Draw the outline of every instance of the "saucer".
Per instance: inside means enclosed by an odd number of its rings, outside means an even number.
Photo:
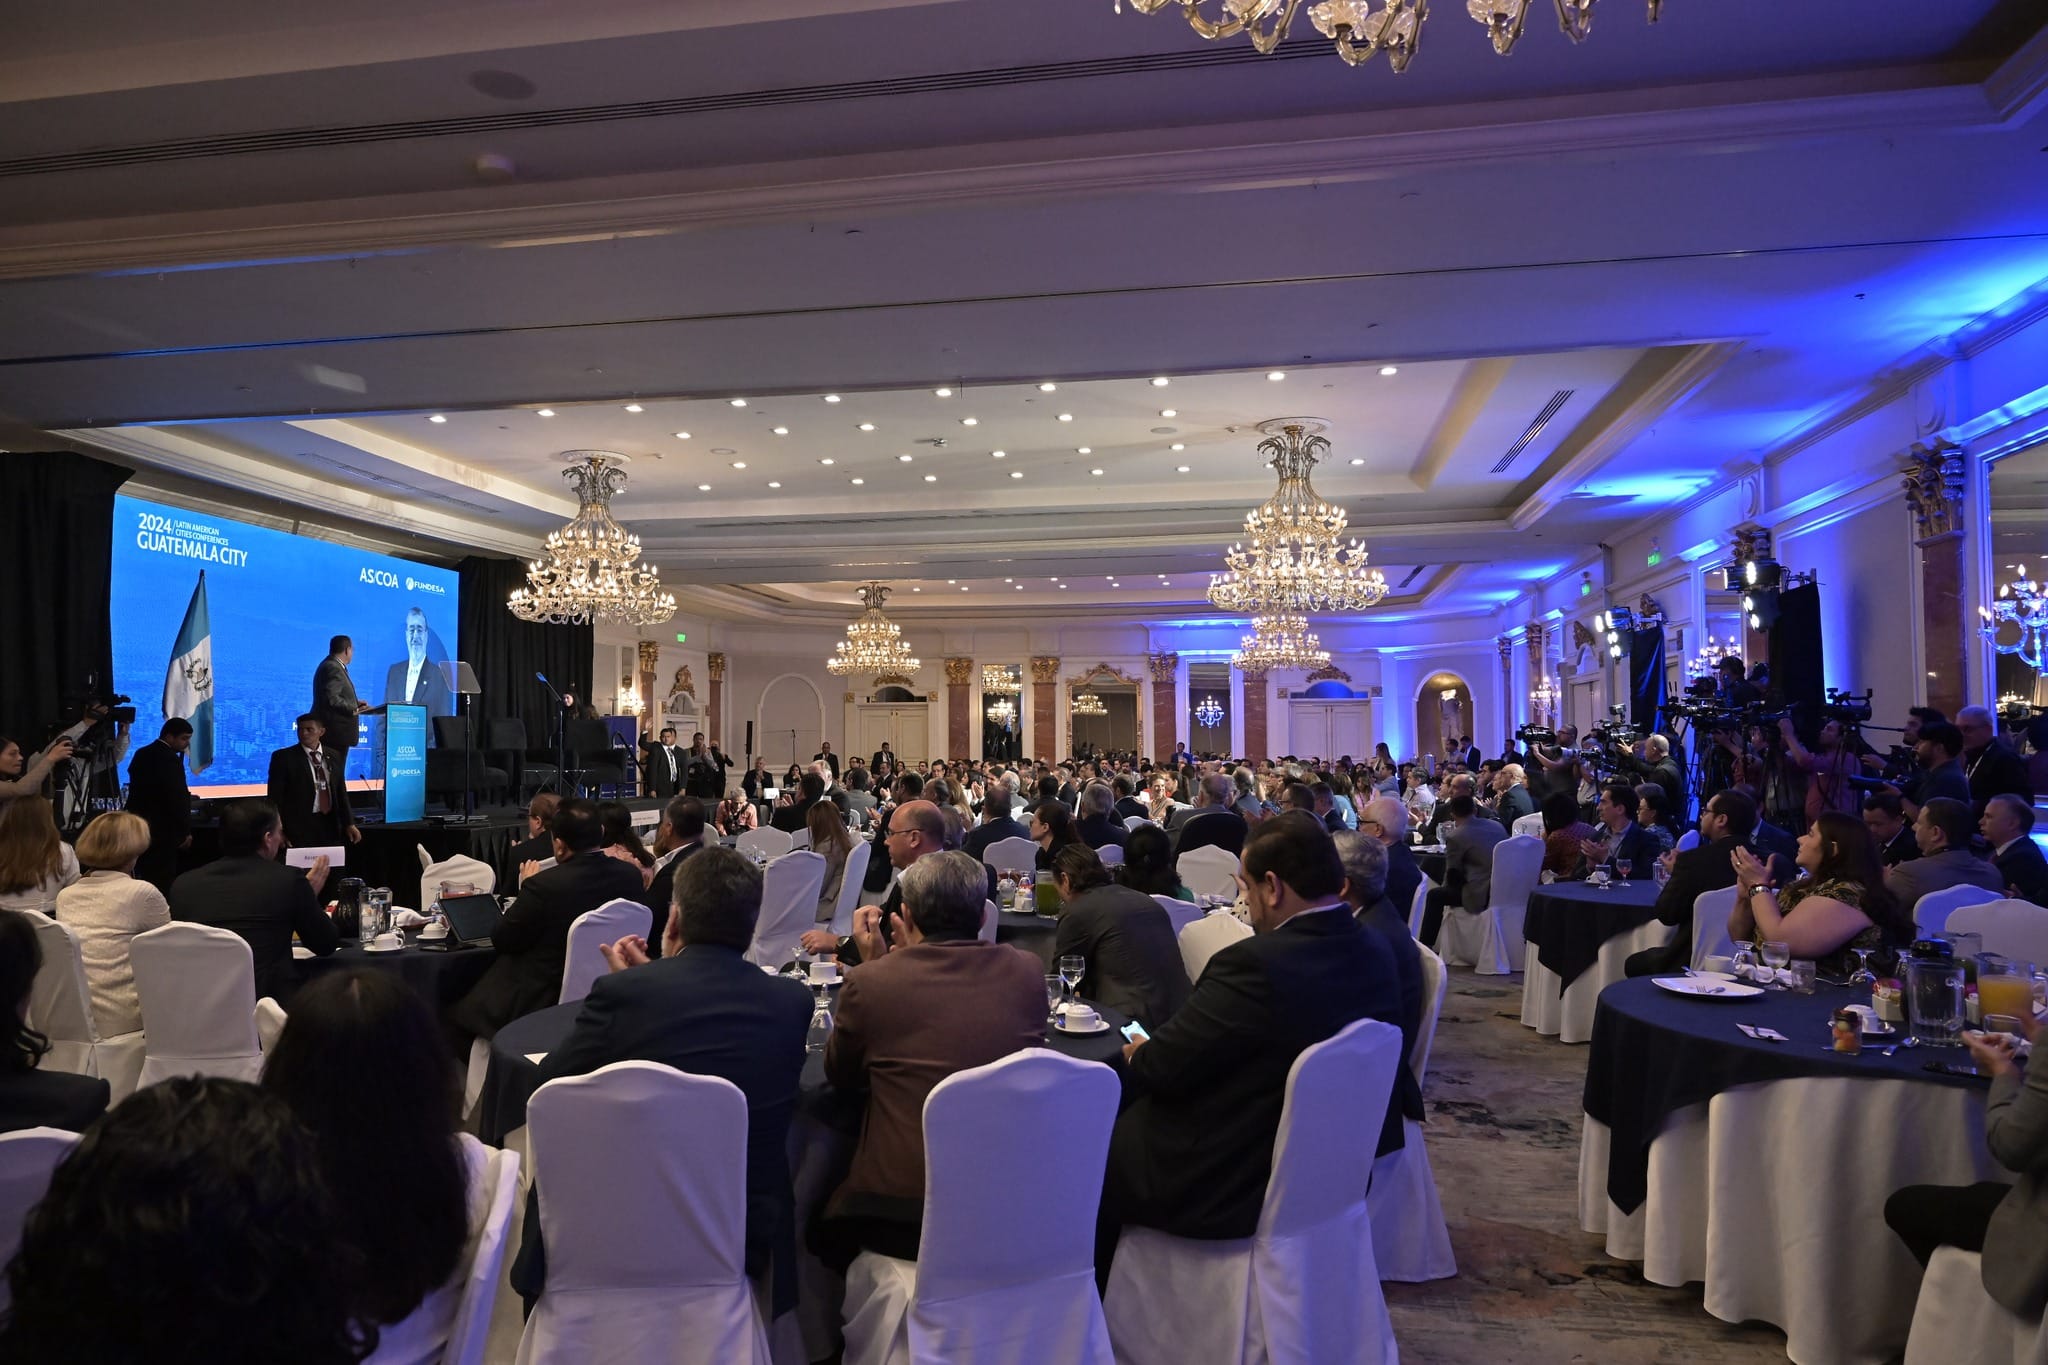
[[[1113,1027],[1106,1019],[1098,1016],[1096,1028],[1070,1028],[1066,1023],[1064,1017],[1054,1025],[1055,1031],[1076,1036],[1092,1036],[1108,1031]]]
[[[364,953],[389,953],[403,951],[406,945],[401,942],[400,944],[382,947],[372,944],[361,945]]]

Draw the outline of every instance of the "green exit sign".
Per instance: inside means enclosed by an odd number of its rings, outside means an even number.
[[[676,643],[686,643],[687,637],[685,633],[678,632],[675,637]]]

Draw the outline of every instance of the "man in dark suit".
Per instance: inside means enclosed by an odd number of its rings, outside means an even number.
[[[1996,717],[1987,707],[1968,706],[1958,711],[1955,723],[1965,742],[1960,757],[1965,771],[1974,813],[1981,816],[1990,800],[1997,795],[2009,794],[2029,803],[2032,798],[2032,789],[2024,761],[1996,735]]]
[[[990,845],[1006,838],[1030,838],[1029,827],[1013,818],[1014,800],[1006,784],[997,783],[986,788],[981,814],[983,821],[966,835],[962,847],[970,856],[980,859]]]
[[[1873,791],[1864,797],[1861,808],[1863,820],[1875,840],[1881,861],[1886,868],[1918,858],[1920,853],[1910,822],[1905,818],[1902,797],[1893,791]]]
[[[1661,846],[1654,835],[1635,822],[1638,799],[1633,785],[1618,781],[1603,787],[1596,806],[1596,815],[1602,826],[1601,834],[1582,843],[1588,867],[1606,867],[1613,876],[1621,876],[1620,861],[1629,861],[1628,877],[1649,876],[1652,863],[1661,855]]]
[[[703,804],[697,798],[684,796],[672,799],[664,810],[651,851],[656,857],[655,871],[643,899],[652,914],[653,935],[648,947],[650,957],[661,957],[663,932],[674,897],[674,883],[681,865],[704,848],[703,836],[708,819]]]
[[[2008,888],[2021,898],[2048,907],[2048,861],[2031,836],[2036,817],[2030,804],[2010,793],[1999,793],[1990,797],[1978,826],[1991,847],[1994,865]]]
[[[440,663],[428,658],[429,630],[424,610],[416,606],[408,609],[406,621],[407,658],[393,663],[387,668],[383,696],[385,704],[410,704],[424,707],[430,717],[455,715],[454,697]],[[431,735],[433,728],[430,720],[428,728]]]
[[[360,716],[371,711],[369,704],[360,700],[348,672],[353,653],[352,640],[343,634],[330,639],[330,653],[317,667],[313,685],[313,699],[309,710],[323,725],[322,744],[339,752],[345,770],[346,753],[356,746],[360,738]]]
[[[1132,774],[1125,772],[1116,774],[1111,783],[1113,792],[1116,798],[1112,813],[1117,820],[1124,821],[1134,816],[1150,818],[1148,808],[1137,799],[1138,781]]]
[[[257,994],[287,1003],[296,983],[292,957],[292,934],[317,956],[332,955],[340,945],[337,930],[318,902],[330,872],[324,855],[304,872],[276,861],[286,842],[278,810],[268,800],[244,799],[230,802],[221,813],[218,860],[180,875],[167,894],[171,918],[227,929],[244,939],[251,949]]]
[[[1496,817],[1503,826],[1511,831],[1516,820],[1536,813],[1536,804],[1527,785],[1526,771],[1520,764],[1508,764],[1501,768],[1495,778],[1496,801],[1495,805]]]
[[[452,1042],[460,1034],[459,1055],[466,1056],[470,1037],[491,1038],[505,1023],[556,1002],[560,993],[569,927],[578,916],[618,898],[638,902],[646,890],[637,865],[604,855],[601,821],[594,802],[579,797],[561,802],[550,825],[557,865],[527,878],[493,934],[496,958],[469,993],[449,1010]]]
[[[643,756],[642,770],[648,783],[648,795],[663,798],[673,797],[682,791],[686,757],[675,745],[676,733],[674,727],[665,727],[659,732],[658,742],[641,741]]]
[[[825,782],[815,772],[807,771],[802,774],[799,799],[787,806],[779,807],[772,811],[770,821],[772,827],[792,834],[805,829],[809,811],[824,796]]]
[[[1454,904],[1473,914],[1483,913],[1489,905],[1494,848],[1509,837],[1503,825],[1481,814],[1472,795],[1460,794],[1440,803],[1438,810],[1449,818],[1442,829],[1445,852],[1445,883],[1428,894],[1418,941],[1435,945],[1444,910]]]
[[[1711,797],[1702,808],[1698,824],[1701,842],[1696,848],[1670,854],[1670,876],[1659,895],[1655,911],[1662,922],[1675,926],[1678,932],[1667,946],[1647,949],[1630,956],[1625,967],[1630,977],[1682,973],[1691,963],[1694,939],[1694,902],[1700,894],[1735,886],[1732,854],[1737,847],[1750,847],[1757,816],[1755,801],[1739,789],[1727,789]],[[1776,854],[1756,850],[1767,862],[1774,885],[1789,886],[1797,873],[1792,863]]]
[[[826,764],[834,782],[838,781],[840,774],[839,758],[833,751],[829,741],[821,741],[821,750],[814,755],[813,762],[822,762]]]
[[[1420,949],[1408,929],[1407,917],[1385,894],[1388,847],[1366,832],[1348,831],[1333,836],[1345,871],[1344,897],[1359,923],[1385,941],[1392,955],[1399,986],[1403,1065],[1396,1071],[1395,1095],[1404,1119],[1420,1122],[1425,1118],[1420,1086],[1408,1065],[1427,1005]]]
[[[324,728],[318,717],[309,713],[296,718],[298,744],[271,752],[267,784],[267,798],[280,814],[287,843],[293,847],[329,847],[360,842],[362,835],[353,818],[343,771],[342,753],[322,745]]]
[[[1960,759],[1965,747],[1964,734],[1955,724],[1940,722],[1921,725],[1915,749],[1922,771],[1914,787],[1913,800],[1917,806],[1923,806],[1930,800],[1942,798],[1962,801],[1969,805],[1973,801],[1971,778]]]
[[[1392,952],[1381,938],[1357,922],[1342,896],[1345,875],[1334,842],[1313,819],[1290,811],[1262,822],[1244,846],[1242,872],[1254,933],[1210,957],[1186,1004],[1152,1037],[1124,1047],[1126,1104],[1115,1123],[1104,1188],[1097,1261],[1099,1278],[1107,1274],[1117,1229],[1127,1225],[1153,1227],[1177,1236],[1204,1239],[1247,1238],[1255,1232],[1268,1183],[1289,1070],[1301,1052],[1364,1017],[1400,1026],[1400,989]],[[1400,1102],[1390,1095],[1375,1149],[1383,1154],[1403,1145]]]
[[[758,1279],[774,1265],[771,1314],[795,1304],[795,1209],[786,1147],[805,1059],[805,1038],[812,1007],[808,992],[799,983],[765,975],[745,958],[761,908],[762,876],[747,857],[734,850],[710,847],[680,866],[673,907],[655,922],[667,942],[659,960],[652,960],[647,941],[631,937],[607,946],[612,973],[594,982],[567,1039],[545,1057],[538,1081],[584,1075],[617,1061],[652,1061],[695,1075],[721,1077],[739,1088],[747,1101],[745,1270]],[[546,1280],[536,1199],[529,1197],[522,1249],[512,1271],[513,1286],[532,1299]],[[700,827],[702,806],[693,798],[682,798],[696,808]]]
[[[1128,831],[1113,815],[1114,799],[1111,786],[1100,782],[1091,782],[1084,788],[1080,801],[1080,816],[1076,823],[1076,832],[1090,848],[1097,849],[1113,844],[1121,849]]]
[[[1673,754],[1669,737],[1654,732],[1643,741],[1643,753],[1641,757],[1629,751],[1620,751],[1617,756],[1624,771],[1642,775],[1662,788],[1665,794],[1664,808],[1670,821],[1682,821],[1686,807],[1685,781],[1683,772]]]
[[[130,760],[127,810],[143,818],[150,828],[150,846],[138,861],[134,875],[166,892],[176,875],[179,850],[190,847],[191,801],[185,765],[194,729],[184,718],[172,717],[163,722],[158,739],[138,749]]]
[[[1194,793],[1194,805],[1170,816],[1168,832],[1174,836],[1174,857],[1200,847],[1213,846],[1235,853],[1243,848],[1249,823],[1232,808],[1237,798],[1234,782],[1227,773],[1211,772],[1202,777]]]
[[[708,744],[704,732],[694,732],[692,746],[684,757],[685,766],[682,791],[713,805],[724,797],[724,771],[736,765],[715,745]]]
[[[878,772],[882,771],[885,761],[892,768],[896,766],[896,758],[888,741],[883,741],[880,747],[871,758],[869,766],[871,771]]]
[[[1405,805],[1396,797],[1380,796],[1369,800],[1360,814],[1360,832],[1375,838],[1385,847],[1387,862],[1385,894],[1405,923],[1409,915],[1416,889],[1421,885],[1423,874],[1408,844],[1408,813]]]

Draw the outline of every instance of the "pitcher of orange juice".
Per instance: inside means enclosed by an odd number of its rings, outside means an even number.
[[[1977,956],[1979,1009],[1983,1016],[2004,1015],[2019,1019],[2032,1019],[2044,998],[2048,1000],[2048,978],[2031,963],[2011,960],[1994,953],[1984,953]]]

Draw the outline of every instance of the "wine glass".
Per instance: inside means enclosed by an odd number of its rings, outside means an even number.
[[[1765,965],[1771,968],[1774,974],[1782,971],[1788,967],[1791,960],[1791,951],[1787,943],[1780,941],[1766,941],[1762,946],[1762,955]]]
[[[1081,955],[1063,955],[1058,960],[1058,972],[1065,991],[1064,999],[1069,1005],[1076,998],[1074,993],[1086,972],[1086,958]]]
[[[1857,967],[1848,980],[1850,986],[1875,985],[1877,978],[1869,966],[1869,958],[1875,948],[1852,948],[1851,951],[1855,953],[1857,958]]]
[[[806,1047],[808,1052],[824,1052],[833,1026],[833,1019],[829,1007],[828,988],[823,982],[813,986],[814,1010],[807,1030]]]
[[[1632,870],[1633,862],[1631,858],[1619,857],[1614,860],[1614,865],[1619,879],[1625,881],[1629,879]]]

